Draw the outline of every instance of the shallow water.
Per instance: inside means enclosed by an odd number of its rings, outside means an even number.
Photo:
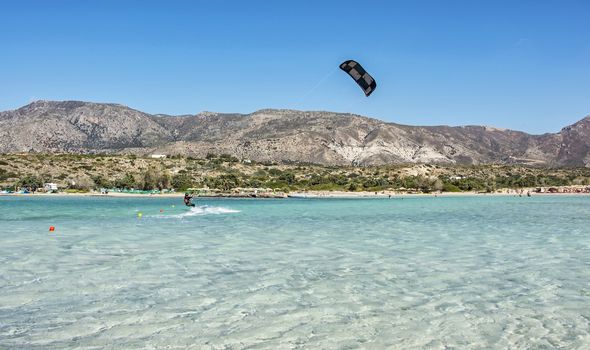
[[[490,349],[543,348],[588,349],[590,345],[590,197],[527,197],[395,198],[391,199],[205,200],[192,210],[183,207],[181,199],[135,198],[0,197],[0,348],[55,349],[154,348],[203,349],[378,348],[419,349],[472,348]]]

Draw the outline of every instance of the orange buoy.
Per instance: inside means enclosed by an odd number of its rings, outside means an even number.
[[[49,229],[50,233],[51,232],[55,231],[55,227],[54,226],[50,226]]]

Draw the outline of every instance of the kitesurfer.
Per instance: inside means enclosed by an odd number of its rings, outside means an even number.
[[[195,205],[192,201],[193,196],[186,192],[184,196],[184,203],[185,205],[190,207],[194,207]]]

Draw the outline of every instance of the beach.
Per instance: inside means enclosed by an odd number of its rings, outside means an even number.
[[[557,196],[561,195],[570,196],[586,196],[590,195],[590,191],[587,190],[588,186],[565,186],[561,187],[555,187],[556,192],[537,192],[538,188],[521,188],[507,189],[491,192],[470,191],[456,192],[439,192],[425,193],[394,190],[382,191],[318,191],[310,190],[306,191],[282,192],[272,192],[255,195],[229,192],[220,192],[207,195],[201,195],[195,194],[195,198],[252,198],[265,199],[298,198],[312,199],[331,198],[367,199],[372,198],[380,199],[385,198],[420,197],[439,197],[484,196],[527,196],[527,193],[533,196]],[[60,192],[56,193],[38,192],[25,194],[19,193],[0,193],[0,196],[43,196],[58,197],[62,196],[69,197],[100,197],[131,198],[135,197],[140,198],[182,198],[185,192],[153,193],[131,193],[112,191],[106,193],[102,193],[98,191],[90,191],[88,192]]]
[[[590,292],[588,262],[590,258],[590,200],[584,195],[510,196],[439,196],[409,195],[400,200],[381,198],[261,199],[198,198],[198,206],[188,210],[175,196],[129,196],[33,195],[0,197],[0,344],[9,348],[67,349],[116,347],[129,349],[308,348],[555,348],[582,349],[590,340],[589,314]]]

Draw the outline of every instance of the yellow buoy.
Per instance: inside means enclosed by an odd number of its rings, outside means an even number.
[[[142,213],[140,211],[137,215],[138,218],[141,218],[142,217]]]

